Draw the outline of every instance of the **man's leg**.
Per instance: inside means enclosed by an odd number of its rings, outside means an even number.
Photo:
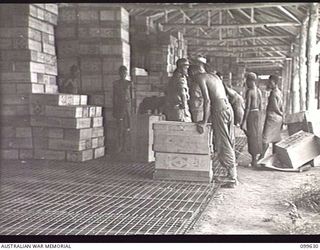
[[[262,152],[259,158],[259,159],[263,159],[264,158],[269,146],[269,143],[267,143],[263,142],[262,147]]]

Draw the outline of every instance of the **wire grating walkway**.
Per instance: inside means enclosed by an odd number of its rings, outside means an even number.
[[[122,235],[133,234],[184,234],[197,219],[217,188],[212,184],[185,182],[156,181],[152,180],[153,164],[112,163],[103,159],[82,163],[78,163],[46,161],[31,161],[24,164],[16,161],[4,161],[1,166],[0,215],[0,235],[113,235],[118,234]]]

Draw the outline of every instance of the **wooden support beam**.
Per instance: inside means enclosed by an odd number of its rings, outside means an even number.
[[[282,26],[280,27],[293,26],[299,26],[301,25],[295,22],[265,22],[263,23],[257,23],[237,24],[213,24],[209,27],[212,28],[220,28],[218,29],[225,28],[248,28],[253,27],[257,28],[266,27],[277,27]],[[181,28],[185,27],[192,28],[208,28],[207,24],[202,24],[186,23],[188,24],[180,23],[163,23],[164,26],[169,27]]]
[[[285,48],[289,50],[290,48],[288,45],[284,44],[268,44],[264,45],[254,45],[236,46],[228,46],[228,48],[236,49],[249,48],[255,49],[256,48],[269,48],[274,47]],[[215,49],[219,48],[223,49],[225,48],[224,46],[208,45],[202,45],[190,44],[189,43],[188,48],[211,49]]]
[[[292,97],[291,95],[292,102],[291,100],[292,106],[292,113],[296,113],[300,111],[300,107],[299,84],[299,63],[297,55],[292,58],[292,86],[291,91]]]
[[[258,35],[254,35],[256,36],[238,37],[222,37],[223,42],[224,41],[243,41],[257,39],[291,39],[295,38],[293,36],[285,35],[270,35],[266,36],[262,35],[260,36]],[[185,36],[185,39],[193,40],[206,41],[217,42],[222,40],[215,38],[207,37],[206,37]]]
[[[284,8],[286,7],[280,6],[276,7],[287,16],[295,21],[300,24],[301,24],[301,21],[292,13],[286,9]]]
[[[130,9],[139,9],[162,10],[178,10],[182,9],[186,11],[189,10],[224,10],[250,8],[270,8],[279,6],[297,6],[306,5],[306,3],[290,2],[257,2],[253,3],[215,3],[185,4],[171,4],[173,3],[168,4],[160,3],[162,4],[150,3],[109,3],[108,5],[111,7],[122,7]],[[100,3],[101,7],[105,7],[105,4],[101,4]],[[100,4],[95,4],[98,6]]]
[[[318,26],[319,20],[318,22],[319,16],[319,3],[310,3],[309,27],[308,28],[307,51],[307,89],[306,106],[307,110],[314,109],[316,109],[317,106],[315,98],[315,91],[316,73],[317,69],[316,64],[316,59],[315,61],[316,55],[317,33]]]
[[[307,34],[307,29],[309,20],[309,16],[307,16],[303,22],[300,32],[299,56],[299,72],[300,92],[300,111],[305,111],[306,109],[306,98],[307,78],[307,73],[306,58],[306,54]]]
[[[242,58],[238,58],[237,61],[242,62],[257,62],[262,61],[260,62],[267,61],[282,61],[286,60],[286,57],[244,57]]]
[[[180,12],[183,14],[184,18],[184,26],[186,25],[185,20],[186,22],[186,19],[190,21],[192,25],[193,23],[194,25],[194,21],[185,13],[186,12],[181,9]],[[202,28],[200,26],[200,29],[204,35],[209,36],[207,32]],[[185,33],[185,27],[183,27],[184,29],[184,35]]]

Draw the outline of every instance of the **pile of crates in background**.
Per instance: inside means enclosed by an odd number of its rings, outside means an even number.
[[[57,62],[55,46],[54,27],[57,23],[58,16],[58,9],[57,4],[0,4],[0,84],[1,146],[0,155],[2,159],[17,159],[24,160],[33,158],[33,140],[31,130],[29,108],[30,96],[34,93],[57,93],[58,89],[56,84],[57,68]]]
[[[229,82],[234,86],[242,86],[245,79],[245,64],[243,63],[238,63],[236,57],[226,57],[218,56],[220,57],[214,56],[216,57],[210,57],[209,56],[208,61],[213,70],[215,70],[221,73],[222,73],[224,81]]]
[[[50,95],[38,94],[32,95],[30,108],[34,154],[34,159],[59,160],[75,161],[80,162],[98,158],[104,156],[105,152],[104,141],[104,132],[103,125],[102,108],[97,106],[87,106],[87,95],[54,94]]]
[[[124,64],[130,72],[130,56],[129,33],[129,13],[124,8],[118,7],[111,7],[107,3],[103,4],[96,4],[83,3],[79,4],[59,4],[59,15],[57,33],[57,44],[59,81],[63,82],[67,79],[70,73],[70,66],[77,65],[80,70],[80,94],[89,94],[89,104],[102,106],[106,130],[110,132],[106,137],[106,143],[114,144],[113,139],[108,137],[115,134],[115,121],[112,116],[112,106],[113,82],[119,79],[119,67]]]

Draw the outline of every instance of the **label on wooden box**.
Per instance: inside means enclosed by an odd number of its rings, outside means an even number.
[[[211,171],[212,167],[212,161],[210,156],[208,155],[199,155],[189,154],[167,153],[162,153],[156,152],[156,156],[155,169],[169,169],[173,170],[196,171],[204,171],[206,172]]]

